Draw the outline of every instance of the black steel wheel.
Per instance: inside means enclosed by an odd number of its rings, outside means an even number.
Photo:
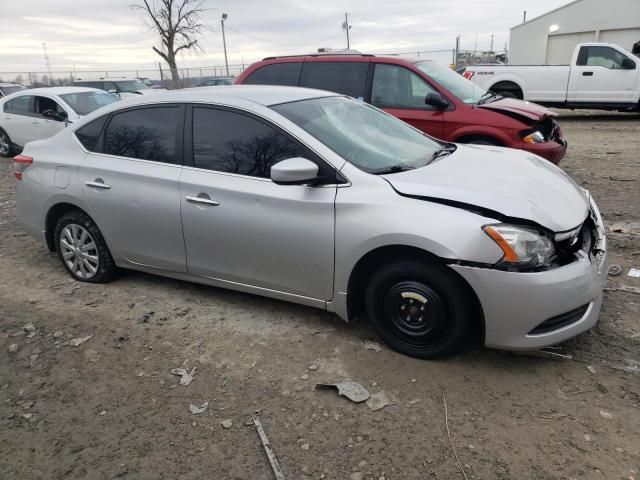
[[[0,157],[11,157],[14,151],[13,145],[8,134],[4,130],[0,129]]]
[[[473,304],[469,288],[453,271],[443,265],[408,260],[391,263],[384,266],[373,275],[365,291],[365,304],[368,317],[380,336],[390,347],[399,352],[414,357],[428,359],[437,358],[460,351],[467,341],[472,330],[473,312]]]

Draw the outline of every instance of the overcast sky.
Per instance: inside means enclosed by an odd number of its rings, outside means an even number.
[[[509,28],[521,22],[524,9],[530,19],[564,4],[570,0],[326,0],[319,1],[276,0],[205,0],[209,10],[202,18],[211,27],[201,38],[203,52],[185,54],[178,65],[192,67],[224,64],[219,18],[223,12],[228,13],[227,44],[230,63],[251,62],[269,55],[313,52],[319,47],[345,48],[347,42],[341,26],[346,10],[350,15],[352,48],[365,52],[383,53],[454,48],[456,34],[462,35],[462,48],[475,49],[489,49],[491,34],[495,34],[494,49],[501,49],[508,40]],[[156,68],[159,57],[150,49],[158,40],[145,23],[142,12],[130,9],[130,5],[139,0],[0,0],[0,72],[46,71],[42,43],[46,42],[52,70],[93,69]]]

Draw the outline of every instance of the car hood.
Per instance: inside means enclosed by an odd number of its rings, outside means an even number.
[[[477,208],[487,217],[506,217],[531,221],[556,233],[572,229],[584,222],[588,214],[589,200],[586,193],[563,171],[546,160],[522,151],[499,147],[472,145],[458,145],[456,151],[449,155],[441,158],[422,168],[383,176],[398,193],[468,209]]]
[[[537,121],[541,121],[549,117],[557,116],[557,114],[547,108],[537,104],[512,98],[501,98],[501,99],[485,104],[478,105],[479,108],[490,110],[506,114],[510,116],[523,117],[530,120]]]
[[[166,89],[164,88],[149,88],[147,89],[143,89],[137,90],[137,93],[144,95],[151,95],[166,91]]]

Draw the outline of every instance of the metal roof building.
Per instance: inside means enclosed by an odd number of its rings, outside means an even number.
[[[568,64],[575,45],[582,42],[600,42],[613,43],[631,51],[632,45],[640,40],[640,0],[576,0],[556,9],[511,28],[509,60],[509,64]]]

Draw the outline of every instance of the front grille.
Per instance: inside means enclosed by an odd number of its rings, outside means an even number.
[[[589,304],[586,304],[578,308],[546,320],[537,326],[528,333],[530,335],[536,335],[550,332],[574,323],[581,319],[589,308]]]

